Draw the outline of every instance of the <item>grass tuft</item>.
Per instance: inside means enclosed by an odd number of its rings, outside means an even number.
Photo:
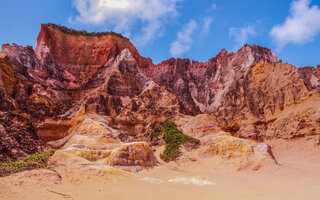
[[[21,160],[13,162],[4,162],[0,163],[0,177],[6,176],[11,174],[16,173],[23,171],[35,169],[40,168],[47,168],[47,163],[50,157],[54,154],[55,150],[51,149],[49,149],[33,154],[32,154]]]

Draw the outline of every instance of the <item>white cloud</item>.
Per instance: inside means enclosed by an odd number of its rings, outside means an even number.
[[[216,10],[217,8],[217,6],[214,2],[211,6],[211,9]]]
[[[190,45],[189,44],[185,44],[178,41],[176,41],[171,44],[170,52],[173,57],[179,57],[184,53],[186,52],[190,49]]]
[[[250,36],[254,36],[256,34],[255,27],[251,25],[248,26],[240,28],[235,28],[233,27],[229,29],[229,34],[234,37],[236,44],[233,49],[233,51],[235,51],[242,47],[248,40]]]
[[[176,57],[180,57],[183,53],[187,52],[190,48],[191,43],[193,42],[192,38],[192,34],[193,34],[198,25],[194,20],[192,20],[187,24],[186,24],[182,31],[178,32],[177,36],[177,40],[172,43],[171,45],[170,52],[172,56]]]
[[[177,3],[184,0],[72,0],[72,3],[79,13],[75,18],[71,19],[71,21],[92,25],[103,25],[105,24],[114,27],[114,31],[124,33],[130,35],[131,30],[134,25],[139,22],[143,25],[142,35],[137,38],[139,43],[143,44],[151,40],[158,35],[167,19],[178,15]]]
[[[290,9],[290,15],[288,16],[283,24],[274,26],[271,31],[270,34],[273,39],[277,43],[279,50],[285,46],[290,43],[297,44],[302,44],[313,41],[314,37],[320,32],[320,10],[318,6],[310,6],[311,0],[296,0],[292,2]]]
[[[203,26],[201,34],[206,36],[210,31],[211,25],[213,21],[213,18],[209,17],[205,18],[204,19]]]
[[[138,45],[144,45],[149,41],[153,39],[153,38],[161,35],[162,33],[161,29],[162,27],[162,23],[160,21],[156,21],[152,23],[149,23],[142,28],[142,34],[136,37],[135,39],[135,43]]]

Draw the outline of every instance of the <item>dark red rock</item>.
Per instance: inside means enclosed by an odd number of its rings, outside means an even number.
[[[309,90],[316,89],[319,91],[320,91],[320,68],[318,64],[317,68],[309,67],[311,66],[306,67],[298,68],[300,77],[303,78],[304,81]]]
[[[35,153],[43,149],[45,145],[42,141],[37,135],[35,130],[30,120],[24,116],[6,112],[0,112],[0,162],[11,160],[16,160],[29,154]]]

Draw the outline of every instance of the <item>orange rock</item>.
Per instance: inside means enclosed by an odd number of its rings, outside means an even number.
[[[231,168],[235,168],[239,170],[247,168],[257,169],[265,165],[272,164],[277,164],[269,145],[235,137],[234,137],[227,133],[221,133],[211,136],[203,145],[203,149],[201,155],[203,157],[217,157],[221,159],[221,163],[229,163]]]
[[[133,142],[135,143],[130,143],[124,144],[118,148],[112,151],[108,159],[108,164],[112,165],[113,166],[136,166],[147,167],[151,167],[155,166],[157,161],[150,146],[147,143],[143,142]]]

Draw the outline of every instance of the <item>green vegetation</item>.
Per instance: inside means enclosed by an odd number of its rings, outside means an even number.
[[[179,147],[180,149],[180,145],[189,142],[197,145],[201,142],[199,140],[184,134],[178,129],[176,124],[172,121],[168,121],[164,123],[163,128],[163,132],[165,132],[163,139],[165,141],[166,145],[164,152],[160,155],[161,159],[162,159],[167,162],[175,160],[180,154]]]
[[[25,158],[19,161],[12,162],[8,162],[0,163],[0,177],[6,176],[15,173],[23,171],[30,170],[38,168],[47,168],[47,163],[50,157],[54,154],[55,150],[49,149],[34,154],[32,154]]]
[[[70,34],[78,35],[91,36],[96,36],[111,35],[115,35],[128,40],[128,38],[122,36],[121,34],[117,33],[110,31],[112,32],[88,32],[84,30],[81,30],[81,31],[66,27],[66,26],[59,25],[51,23],[46,24],[51,27],[56,28],[60,30],[65,33]]]
[[[147,96],[144,94],[140,95],[139,94],[139,98],[143,99]]]
[[[160,136],[160,132],[157,132],[155,131],[150,134],[154,137],[156,137]]]

